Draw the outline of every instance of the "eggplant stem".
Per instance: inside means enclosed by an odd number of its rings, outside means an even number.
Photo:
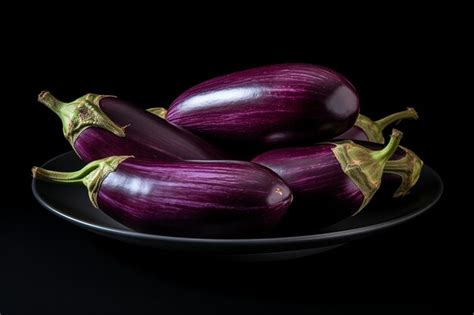
[[[111,120],[102,110],[99,104],[101,99],[107,97],[116,97],[109,95],[102,95],[89,93],[69,103],[59,101],[49,91],[42,91],[38,96],[38,101],[44,104],[58,115],[62,122],[63,128],[63,134],[73,147],[76,139],[83,130],[90,127],[96,127],[105,129],[119,137],[125,137],[125,133],[124,130],[127,126],[120,127]]]
[[[38,101],[45,105],[55,113],[61,120],[63,124],[63,133],[66,133],[66,129],[70,124],[71,121],[74,116],[74,112],[77,106],[74,102],[70,103],[63,102],[54,97],[49,91],[45,90],[38,95]]]
[[[88,164],[80,170],[72,172],[62,172],[49,170],[39,167],[33,167],[32,170],[33,178],[35,178],[51,182],[64,183],[68,184],[83,183],[84,179],[93,171],[100,167],[101,161],[95,161]]]
[[[377,151],[374,151],[371,153],[373,158],[383,163],[385,163],[389,160],[396,150],[400,142],[403,135],[403,133],[397,129],[393,129],[392,132],[389,143],[382,149]]]
[[[385,129],[387,126],[401,120],[406,119],[418,119],[418,115],[414,108],[410,107],[409,106],[406,110],[394,113],[378,120],[374,122],[381,130]]]
[[[46,90],[42,90],[38,96],[38,101],[43,104],[45,105],[57,114],[59,115],[60,114],[60,110],[61,108],[65,103],[59,100],[55,97],[48,91]]]
[[[94,207],[98,208],[97,197],[100,188],[103,180],[112,172],[114,172],[120,163],[129,158],[133,158],[133,156],[113,156],[94,161],[89,163],[80,170],[73,172],[61,172],[48,170],[38,167],[32,167],[32,173],[33,177],[42,180],[59,183],[72,184],[83,183],[87,188],[89,197]]]

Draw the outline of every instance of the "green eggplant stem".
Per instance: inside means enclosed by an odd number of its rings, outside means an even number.
[[[403,135],[403,133],[397,129],[393,129],[392,132],[389,143],[382,149],[377,151],[373,151],[371,154],[374,159],[375,160],[385,164],[395,152],[400,142]]]
[[[373,196],[380,186],[383,172],[385,165],[397,148],[402,137],[402,133],[394,128],[389,143],[382,149],[377,151],[373,151],[363,146],[357,144],[349,140],[337,142],[332,150],[341,167],[342,171],[346,174],[359,189],[364,196],[364,199],[359,208],[354,215],[363,209],[370,201]]]
[[[33,167],[32,170],[33,178],[46,181],[60,183],[70,184],[83,183],[84,179],[93,171],[100,167],[102,163],[101,159],[90,163],[85,166],[81,169],[77,171],[69,172],[62,172],[49,170],[39,167]]]
[[[64,124],[68,124],[71,120],[74,114],[75,109],[77,104],[70,103],[66,103],[59,100],[55,97],[48,91],[44,90],[38,96],[38,101],[46,106],[50,109],[57,115],[58,115],[61,120]]]
[[[406,119],[418,119],[418,115],[414,108],[408,107],[406,110],[395,113],[392,114],[385,117],[374,122],[381,130],[385,129],[387,126],[401,120]]]
[[[43,90],[38,96],[38,101],[43,104],[45,105],[56,113],[58,113],[60,109],[64,104],[64,102],[59,101],[57,98],[52,95],[49,91]]]
[[[90,162],[80,170],[72,172],[61,172],[49,170],[39,167],[33,167],[32,172],[33,178],[51,182],[67,184],[74,184],[81,183],[87,187],[89,197],[94,207],[98,208],[97,197],[100,188],[103,180],[112,172],[114,172],[119,165],[121,163],[125,160],[134,157],[132,156],[113,156]]]
[[[74,148],[74,142],[83,130],[90,127],[102,128],[109,131],[119,137],[125,137],[125,133],[124,129],[128,126],[119,126],[112,121],[101,109],[99,104],[101,99],[108,97],[114,97],[116,96],[94,94],[90,93],[86,94],[71,102],[63,102],[54,97],[49,91],[42,91],[38,96],[38,101],[45,105],[57,114],[61,119],[63,127],[63,133],[66,138]]]

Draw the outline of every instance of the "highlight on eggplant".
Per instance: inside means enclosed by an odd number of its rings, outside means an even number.
[[[134,158],[129,156],[114,156],[91,162],[77,172],[58,172],[36,167],[32,169],[33,177],[51,182],[69,184],[84,184],[87,188],[92,204],[123,224],[139,231],[178,235],[206,237],[244,237],[262,234],[273,229],[280,221],[286,212],[292,201],[292,193],[286,184],[273,172],[255,163],[235,161],[158,161]]]
[[[114,155],[133,155],[139,157],[154,158],[170,160],[175,159],[193,159],[197,160],[220,159],[225,157],[217,148],[189,132],[139,108],[128,102],[119,99],[113,96],[93,94],[89,93],[69,103],[59,101],[49,91],[42,91],[38,97],[38,101],[44,104],[59,116],[62,122],[64,135],[80,158],[88,162]]]
[[[206,138],[223,142],[236,142],[256,146],[275,147],[291,144],[308,144],[318,141],[329,140],[343,133],[353,126],[359,113],[359,101],[357,93],[353,85],[339,73],[323,67],[307,64],[282,64],[261,67],[238,72],[215,78],[194,86],[183,93],[172,103],[166,114],[167,120]],[[150,110],[163,116],[166,110],[159,108]]]
[[[390,125],[404,119],[418,119],[418,115],[414,108],[409,107],[404,111],[397,112],[375,121],[366,116],[359,114],[354,126],[344,133],[334,138],[340,140],[355,140],[368,141],[376,143],[384,144],[385,140],[383,133],[384,129]]]
[[[284,180],[293,192],[295,199],[295,204],[304,205],[303,211],[326,212],[335,221],[358,213],[369,203],[381,184],[383,170],[387,162],[397,149],[402,136],[401,132],[394,129],[388,144],[380,150],[371,150],[350,140],[305,147],[278,149],[264,153],[256,157],[252,161],[270,168]]]

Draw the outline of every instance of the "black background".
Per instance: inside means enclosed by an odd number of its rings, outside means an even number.
[[[366,314],[456,314],[472,295],[472,273],[466,268],[473,263],[467,254],[473,248],[467,241],[468,233],[461,227],[467,218],[466,210],[455,197],[459,186],[455,177],[462,165],[445,146],[448,138],[452,150],[463,138],[449,134],[450,128],[459,131],[459,102],[453,98],[462,92],[460,78],[455,72],[463,68],[456,34],[436,18],[420,20],[415,16],[408,19],[404,14],[389,20],[387,28],[382,28],[383,17],[368,24],[366,29],[330,24],[313,17],[312,23],[290,22],[281,17],[270,20],[253,29],[226,29],[235,20],[221,20],[202,30],[195,27],[200,21],[193,21],[180,32],[174,27],[181,19],[159,24],[147,23],[139,30],[131,30],[131,21],[113,15],[96,29],[96,23],[104,16],[68,18],[49,15],[33,20],[28,32],[7,33],[8,42],[3,70],[5,82],[2,89],[2,178],[4,187],[0,218],[0,314],[10,314],[64,312],[71,308],[78,313],[169,313],[200,312],[239,313],[244,312],[345,314],[362,312]],[[359,90],[363,114],[376,118],[412,105],[419,112],[420,120],[399,126],[405,133],[403,144],[415,150],[427,163],[440,173],[445,183],[445,194],[437,206],[416,220],[371,239],[362,240],[325,254],[293,261],[245,264],[220,262],[167,255],[158,251],[124,244],[93,235],[51,215],[34,201],[30,189],[30,168],[70,149],[62,135],[60,121],[42,105],[36,102],[36,96],[43,89],[48,89],[60,99],[71,100],[87,92],[113,94],[146,107],[166,106],[183,90],[205,79],[238,70],[260,65],[286,62],[303,62],[324,65],[344,74]],[[401,303],[421,304],[360,305],[355,303]],[[80,28],[87,23],[93,23],[86,29]],[[78,27],[70,30],[72,22]]]

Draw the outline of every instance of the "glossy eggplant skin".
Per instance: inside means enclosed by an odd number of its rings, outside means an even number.
[[[91,127],[82,131],[74,143],[74,149],[78,156],[84,161],[88,162],[114,155],[128,155],[132,154],[138,157],[146,157],[163,160],[172,160],[176,159],[176,155],[169,154],[163,150],[157,150],[142,144],[138,144],[129,138],[120,138],[104,129],[96,127]]]
[[[205,141],[185,130],[153,115],[130,103],[114,97],[105,97],[100,100],[100,108],[112,121],[121,126],[125,126],[125,138],[114,137],[110,132],[106,135],[103,128],[88,128],[76,139],[75,148],[85,160],[89,161],[113,155],[125,155],[132,154],[137,157],[161,158],[168,156],[179,159],[207,160],[212,159],[221,159],[225,156],[217,149]],[[97,146],[101,151],[97,153]]]
[[[243,237],[261,234],[274,228],[284,215],[292,200],[292,193],[286,184],[272,172],[254,163],[234,161],[193,161],[161,162],[131,158],[123,162],[103,180],[97,199],[99,208],[122,223],[139,231],[149,231],[166,234],[206,237]]]
[[[322,144],[317,146],[283,149],[279,149],[264,153],[256,157],[251,161],[267,167],[280,176],[291,189],[295,198],[290,212],[294,213],[293,217],[302,218],[311,226],[315,226],[319,221],[327,223],[336,221],[354,214],[362,205],[364,197],[361,191],[343,171],[339,162],[334,155],[332,151],[334,144]]]
[[[368,142],[369,140],[367,135],[364,131],[364,130],[357,126],[354,126],[342,134],[336,137],[335,136],[335,140],[346,140],[364,141]]]
[[[327,143],[307,147],[289,148],[273,150],[262,154],[254,158],[252,162],[258,163],[270,169],[280,176],[288,185],[292,191],[295,199],[285,219],[285,228],[297,226],[308,232],[322,226],[330,224],[352,215],[359,210],[364,200],[364,196],[360,189],[354,182],[343,170],[333,151],[337,143]],[[380,173],[381,179],[380,184],[371,202],[385,202],[390,201],[402,185],[402,177],[395,173]],[[397,147],[390,156],[383,169],[390,169],[390,163],[404,159],[407,154],[407,148]],[[385,145],[375,143],[359,141],[350,142],[373,152],[380,152],[384,149]],[[396,169],[412,172],[418,164],[407,164],[401,163]],[[353,159],[353,165],[360,165],[361,160]],[[406,166],[406,170],[402,168]]]
[[[348,80],[338,73],[323,67],[306,64],[282,64],[255,68],[215,78],[195,86],[181,94],[171,105],[167,113],[166,119],[197,134],[210,139],[230,141],[255,146],[276,147],[291,144],[300,144],[332,139],[352,127],[359,114],[359,102],[356,90]]]
[[[222,159],[226,156],[219,150],[202,139],[188,131],[150,113],[128,102],[112,96],[104,96],[93,94],[88,94],[70,103],[65,103],[58,100],[47,91],[43,91],[38,97],[39,101],[46,105],[60,117],[63,123],[63,131],[76,152],[82,160],[89,162],[110,156],[119,155],[133,155],[137,157],[152,158],[163,160],[187,159],[198,160]]]

